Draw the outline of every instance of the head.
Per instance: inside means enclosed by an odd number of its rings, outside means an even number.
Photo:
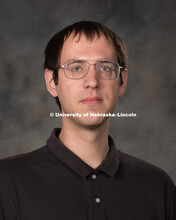
[[[121,67],[120,78],[120,85],[124,84],[123,83],[123,79],[122,72],[126,70],[127,66],[127,55],[125,46],[121,38],[112,31],[105,26],[100,23],[95,22],[91,21],[82,21],[75,23],[65,28],[59,32],[54,35],[49,42],[45,50],[45,59],[44,66],[45,70],[47,69],[53,72],[53,78],[55,85],[58,85],[58,71],[61,64],[61,57],[62,51],[64,44],[68,38],[73,34],[73,38],[78,37],[78,41],[79,41],[82,35],[86,36],[87,40],[92,41],[99,38],[103,35],[107,40],[111,42],[114,48],[116,54],[116,58],[118,63],[122,68]],[[61,110],[62,107],[61,104],[59,100],[58,96],[56,96],[56,102],[59,106]]]

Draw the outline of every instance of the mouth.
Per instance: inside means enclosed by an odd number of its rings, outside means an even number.
[[[81,100],[82,105],[83,104],[90,105],[94,105],[102,103],[103,100],[99,97],[97,96],[93,97],[86,97],[85,99]]]

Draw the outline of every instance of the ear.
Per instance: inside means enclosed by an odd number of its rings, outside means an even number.
[[[127,78],[128,72],[126,68],[125,70],[124,70],[121,72],[122,76],[123,83],[124,84],[120,85],[120,89],[119,96],[123,96],[124,93],[126,89],[127,83]]]
[[[45,69],[45,73],[44,71],[45,77],[46,87],[48,91],[53,97],[57,97],[58,96],[57,93],[56,87],[53,77],[53,71],[48,69]]]

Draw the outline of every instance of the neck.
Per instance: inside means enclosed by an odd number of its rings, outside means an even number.
[[[68,123],[63,123],[62,129],[60,133],[59,138],[63,144],[75,154],[82,160],[91,167],[95,169],[96,168],[100,165],[105,158],[109,150],[108,137],[109,119],[108,119],[97,128],[93,129],[77,126],[74,124],[68,126]]]

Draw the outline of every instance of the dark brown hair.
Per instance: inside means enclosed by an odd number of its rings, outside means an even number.
[[[102,24],[97,22],[89,21],[81,21],[68,26],[59,32],[54,35],[48,43],[46,48],[45,51],[45,56],[44,69],[48,69],[53,71],[53,78],[56,85],[58,84],[58,69],[60,65],[60,59],[61,53],[63,46],[64,43],[72,33],[74,33],[74,37],[79,34],[79,40],[81,36],[81,34],[85,34],[88,40],[93,40],[96,35],[99,39],[101,33],[103,33],[105,37],[111,41],[116,51],[116,54],[119,65],[123,67],[122,71],[123,70],[127,68],[127,54],[125,46],[123,42],[119,36]],[[61,110],[61,105],[59,101],[58,97],[56,97],[56,102],[59,106]],[[120,73],[121,80],[121,84],[123,84],[123,82],[121,74]]]

